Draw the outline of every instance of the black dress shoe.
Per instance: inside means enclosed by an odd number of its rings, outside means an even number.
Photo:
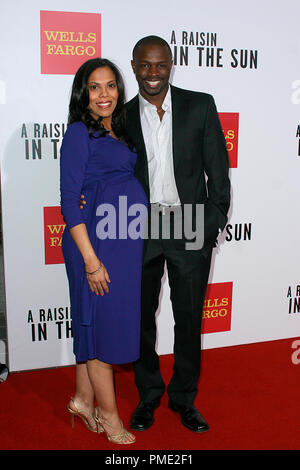
[[[169,401],[169,407],[172,411],[180,413],[181,417],[182,424],[189,429],[193,431],[198,433],[208,431],[209,429],[208,423],[204,419],[196,408],[192,406],[187,406],[176,403],[171,399]]]
[[[159,406],[160,400],[153,400],[155,401],[145,402],[141,401],[132,416],[130,422],[130,429],[137,431],[142,431],[146,430],[151,427],[154,422],[154,410]]]

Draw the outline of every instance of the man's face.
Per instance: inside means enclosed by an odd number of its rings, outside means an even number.
[[[173,63],[170,56],[168,48],[162,45],[148,44],[150,45],[144,45],[139,47],[136,53],[135,59],[131,61],[131,64],[136,77],[141,95],[147,100],[151,102],[152,97],[160,98],[164,98],[168,88],[169,77]]]

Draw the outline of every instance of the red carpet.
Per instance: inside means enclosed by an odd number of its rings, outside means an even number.
[[[202,370],[199,385],[199,392],[195,404],[209,423],[211,431],[201,434],[196,434],[184,428],[181,424],[179,416],[170,411],[167,406],[167,395],[163,397],[161,405],[155,412],[155,423],[148,431],[136,434],[137,440],[135,444],[125,447],[129,451],[144,449],[159,450],[191,450],[195,449],[210,450],[295,450],[300,449],[300,408],[299,403],[300,381],[300,365],[293,364],[291,359],[293,339],[284,340],[208,350],[203,351]],[[103,434],[99,435],[89,432],[80,420],[75,420],[75,428],[72,430],[66,408],[67,401],[74,391],[74,367],[12,373],[4,383],[0,384],[0,450],[45,450],[49,449],[54,450],[123,450],[123,446],[117,446],[109,443]],[[138,401],[138,396],[134,383],[132,366],[116,367],[116,384],[119,410],[125,425],[129,423],[130,415]],[[164,379],[168,381],[171,375],[173,356],[161,356],[161,366]]]

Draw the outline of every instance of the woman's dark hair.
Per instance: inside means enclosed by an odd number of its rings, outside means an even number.
[[[75,75],[72,87],[71,96],[69,107],[68,125],[78,121],[82,121],[87,126],[90,136],[96,137],[95,132],[101,137],[105,136],[107,132],[101,122],[103,118],[94,119],[91,115],[88,109],[89,101],[89,95],[88,80],[91,74],[96,68],[109,67],[112,71],[115,77],[118,91],[118,99],[117,104],[112,116],[112,129],[118,138],[128,145],[132,146],[125,130],[125,93],[124,82],[120,72],[116,66],[112,62],[107,59],[101,58],[95,58],[89,60],[82,64]]]

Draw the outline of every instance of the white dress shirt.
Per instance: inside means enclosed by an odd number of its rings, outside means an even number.
[[[139,104],[142,130],[147,154],[151,203],[159,203],[163,205],[180,205],[180,201],[176,185],[174,174],[172,139],[172,112],[170,86],[161,107],[165,111],[161,121],[158,115],[156,107],[146,100],[139,94]]]

